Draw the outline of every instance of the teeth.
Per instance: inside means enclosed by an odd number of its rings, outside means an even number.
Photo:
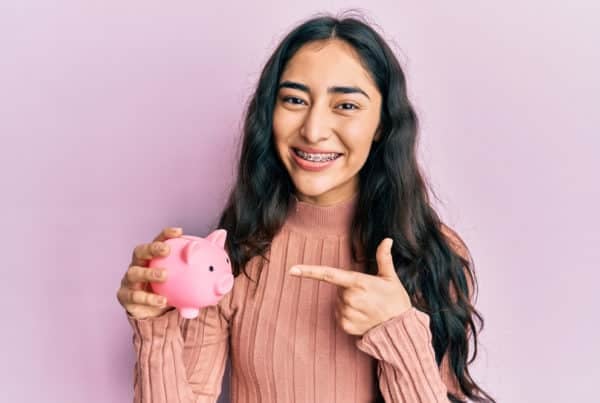
[[[335,153],[317,154],[306,153],[300,150],[295,150],[298,155],[304,159],[311,161],[319,162],[332,160],[337,158],[340,154]]]

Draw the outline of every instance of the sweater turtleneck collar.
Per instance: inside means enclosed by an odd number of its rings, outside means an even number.
[[[290,196],[290,208],[287,220],[287,224],[294,229],[307,233],[335,235],[341,236],[349,234],[352,222],[359,197],[359,193],[356,193],[348,199],[330,205],[324,206],[317,205],[309,202],[299,200],[293,192]]]

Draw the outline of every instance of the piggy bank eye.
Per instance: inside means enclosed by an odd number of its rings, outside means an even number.
[[[214,267],[213,266],[209,266],[209,271],[212,272],[214,271]]]
[[[229,259],[227,258],[226,257],[226,262],[229,263]]]

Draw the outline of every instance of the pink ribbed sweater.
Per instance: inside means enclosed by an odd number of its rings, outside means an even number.
[[[346,334],[335,321],[334,306],[337,287],[324,282],[290,276],[287,271],[294,264],[320,264],[352,270],[364,271],[351,258],[348,234],[358,195],[337,204],[324,207],[300,201],[292,194],[293,206],[282,229],[273,240],[269,254],[270,263],[265,264],[263,271],[258,271],[259,257],[252,258],[246,267],[253,278],[261,275],[257,286],[243,274],[236,277],[232,291],[216,306],[204,308],[196,319],[183,319],[175,309],[155,318],[136,319],[126,314],[133,331],[133,341],[136,357],[134,372],[134,402],[154,403],[215,402],[219,396],[227,355],[231,356],[232,370],[230,401],[236,403],[372,402],[378,385],[387,402],[448,402],[446,391],[460,392],[444,358],[441,369],[436,365],[427,315],[413,308],[367,331],[362,337]],[[377,366],[378,379],[373,377]]]

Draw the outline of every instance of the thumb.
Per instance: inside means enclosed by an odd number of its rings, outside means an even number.
[[[395,269],[391,252],[391,248],[394,241],[390,238],[385,238],[378,246],[376,254],[376,258],[378,266],[378,276],[384,278],[397,278],[396,270]]]

